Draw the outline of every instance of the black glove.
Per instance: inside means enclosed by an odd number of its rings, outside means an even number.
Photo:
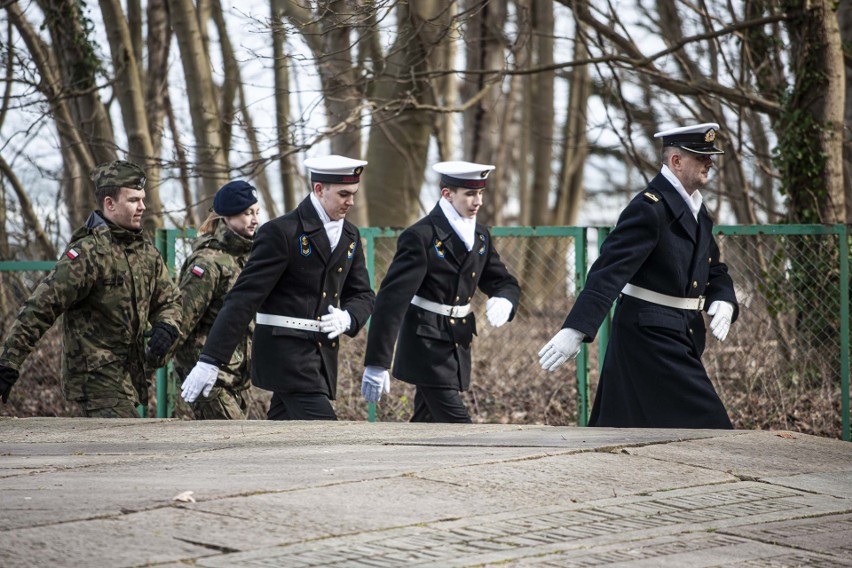
[[[150,333],[146,350],[146,356],[153,358],[159,361],[164,358],[180,334],[177,329],[171,325],[162,322],[158,322],[154,324]]]
[[[19,371],[7,366],[0,365],[0,398],[4,404],[8,401],[9,394],[13,385],[17,380],[19,376]]]

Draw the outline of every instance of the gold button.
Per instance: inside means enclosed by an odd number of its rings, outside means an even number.
[[[476,272],[472,272],[472,277],[475,277],[476,276]]]
[[[708,259],[708,263],[712,263],[712,257],[711,257],[709,258]]]
[[[318,347],[322,348],[320,347],[322,347],[322,343],[321,342],[317,342]]]
[[[455,323],[455,319],[452,319],[452,317],[449,321],[451,325],[454,325]]]
[[[327,297],[327,293],[325,292],[323,292],[322,297],[325,298]]]
[[[698,285],[697,281],[693,281],[692,285],[694,289],[698,287]]]
[[[465,324],[467,323],[467,320],[466,319],[462,319],[462,323]]]
[[[456,343],[454,344],[457,349],[459,346],[459,345],[460,344]]]
[[[692,334],[694,333],[692,328],[689,328],[689,333]]]
[[[321,319],[321,317],[319,316],[315,319],[318,321],[322,320]]]
[[[459,301],[460,297],[458,296],[456,296],[455,299],[456,302]]]
[[[338,345],[337,344],[336,342],[332,342],[331,347],[334,348]]]
[[[334,293],[333,297],[336,298],[338,297],[338,293]]]
[[[343,269],[342,267],[339,267],[337,270],[338,273],[341,273]]]
[[[467,302],[470,302],[472,298],[472,296],[469,296],[467,300]]]

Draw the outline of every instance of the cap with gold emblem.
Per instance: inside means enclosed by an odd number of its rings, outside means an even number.
[[[306,159],[304,162],[305,166],[309,169],[311,182],[346,184],[354,184],[359,183],[361,173],[368,162],[337,155],[329,155],[325,156]]]
[[[433,170],[441,174],[441,187],[455,187],[467,189],[478,189],[485,188],[488,175],[495,169],[494,165],[481,164],[464,161],[447,161],[437,163],[433,165]]]
[[[699,125],[680,127],[658,132],[654,134],[654,138],[662,138],[663,147],[670,146],[675,146],[694,153],[707,155],[712,154],[724,154],[724,151],[715,146],[715,141],[719,128],[719,124],[715,123],[703,123]]]
[[[101,164],[92,169],[90,174],[90,178],[94,183],[96,190],[105,187],[126,187],[138,190],[144,190],[146,181],[146,173],[141,167],[131,162],[123,160],[114,160],[114,161]]]

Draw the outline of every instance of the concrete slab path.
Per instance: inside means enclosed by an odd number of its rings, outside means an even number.
[[[0,420],[0,566],[201,566],[205,567],[556,566],[682,567],[739,566],[852,566],[852,443],[788,432],[605,429],[504,425],[438,425],[338,422],[194,422],[167,420],[8,419]]]

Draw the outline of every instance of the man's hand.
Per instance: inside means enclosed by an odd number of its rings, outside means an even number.
[[[714,316],[710,323],[711,332],[718,341],[724,341],[730,328],[734,311],[734,307],[731,303],[724,301],[713,301],[710,305],[707,311],[707,315]]]
[[[488,299],[486,306],[486,315],[490,324],[495,327],[499,327],[507,323],[512,312],[513,306],[509,300],[501,297],[493,297]]]
[[[201,393],[206,397],[208,397],[217,379],[219,370],[217,366],[212,364],[199,361],[189,374],[183,383],[181,389],[181,395],[187,403],[193,403]]]
[[[179,332],[176,328],[169,324],[161,322],[156,322],[153,326],[149,337],[146,352],[147,357],[159,362],[163,361],[172,346],[179,336]]]
[[[4,365],[0,365],[0,398],[4,404],[7,402],[12,387],[19,377],[19,371],[10,367]]]
[[[540,364],[543,369],[551,372],[557,369],[568,360],[576,357],[579,352],[584,338],[584,334],[571,328],[566,328],[560,330],[539,352]]]
[[[348,311],[339,309],[329,305],[329,314],[325,315],[320,318],[320,332],[324,333],[328,333],[328,338],[333,339],[348,330],[351,325],[351,317]]]
[[[367,402],[377,402],[381,399],[382,392],[389,393],[390,389],[390,376],[388,370],[377,366],[367,366],[363,374],[361,391],[364,398]]]

